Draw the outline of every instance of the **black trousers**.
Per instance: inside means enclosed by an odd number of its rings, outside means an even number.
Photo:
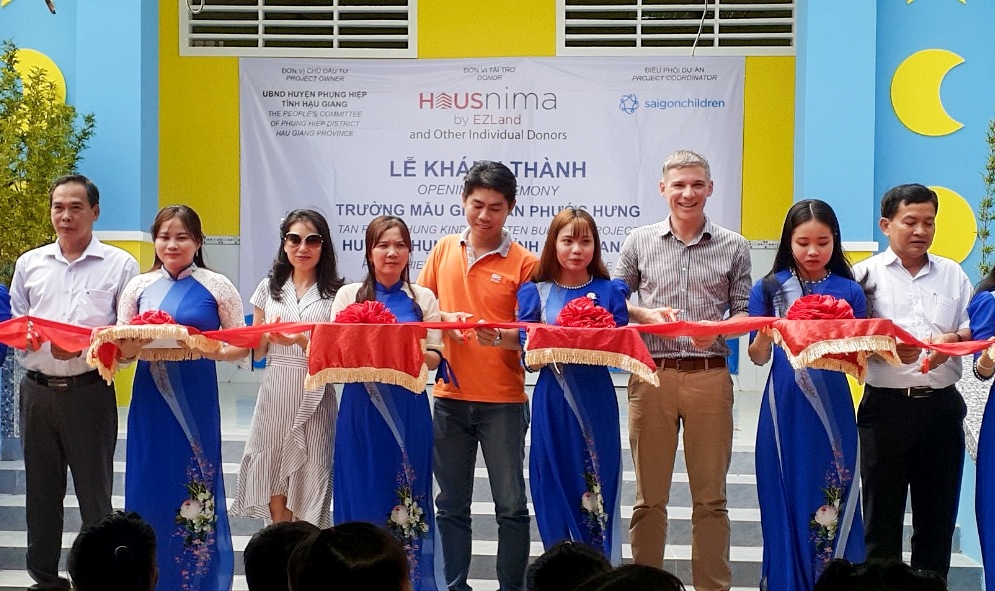
[[[907,499],[911,498],[913,530],[911,541],[911,567],[932,570],[946,577],[949,570],[952,541],[956,520],[964,462],[965,438],[963,426],[967,406],[954,386],[924,398],[909,398],[867,385],[857,415],[859,437],[866,550],[868,559],[901,561],[903,525]]]
[[[25,376],[20,385],[20,426],[25,468],[26,490],[27,551],[26,562],[28,573],[36,582],[35,589],[69,589],[69,582],[58,574],[62,538],[64,511],[63,506],[67,485],[67,467],[72,470],[75,492],[79,502],[83,528],[91,526],[110,513],[113,478],[113,458],[117,435],[118,420],[114,389],[102,381],[78,387],[60,390],[46,387]]]

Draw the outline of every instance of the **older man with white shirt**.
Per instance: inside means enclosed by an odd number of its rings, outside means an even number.
[[[28,350],[20,354],[17,360],[27,372],[20,385],[20,425],[26,477],[27,571],[36,582],[30,589],[59,590],[71,588],[68,580],[58,575],[63,525],[63,505],[67,484],[67,467],[71,469],[84,529],[94,524],[111,512],[113,457],[117,434],[117,414],[114,389],[89,368],[81,352],[68,352],[51,343],[39,343],[36,335],[28,334]],[[136,260],[123,250],[103,244],[93,236],[93,224],[100,215],[98,187],[82,175],[67,175],[56,180],[50,193],[50,218],[58,240],[25,253],[17,259],[10,292],[13,316],[32,316],[91,328],[115,324],[118,298],[126,283],[139,272]]]
[[[904,365],[895,367],[876,357],[869,363],[865,391],[858,413],[867,559],[901,560],[903,525],[907,499],[911,490],[913,528],[911,566],[948,575],[965,452],[963,421],[967,408],[955,385],[961,376],[961,363],[940,353],[900,344],[897,350]],[[935,192],[923,185],[908,184],[891,188],[882,198],[879,224],[889,243],[887,250],[855,265],[854,272],[869,294],[869,316],[889,319],[924,342],[948,343],[971,339],[967,309],[973,291],[968,277],[956,262],[927,252],[933,240],[938,202]]]

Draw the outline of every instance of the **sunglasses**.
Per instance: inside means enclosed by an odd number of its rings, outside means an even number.
[[[307,247],[315,247],[322,244],[323,240],[320,234],[315,233],[309,234],[303,238],[298,234],[289,232],[284,235],[284,242],[293,247],[299,247],[303,241]]]

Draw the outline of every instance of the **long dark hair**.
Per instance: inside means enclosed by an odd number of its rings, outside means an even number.
[[[975,291],[975,295],[983,292],[992,291],[995,287],[995,267],[993,267],[983,279],[978,284]]]
[[[830,205],[818,199],[806,199],[793,204],[786,215],[775,259],[770,272],[763,278],[763,288],[765,293],[772,297],[772,301],[783,300],[783,290],[775,275],[783,270],[791,270],[796,276],[800,276],[799,268],[792,252],[792,238],[794,230],[800,225],[813,220],[824,224],[830,229],[833,240],[833,250],[826,267],[831,273],[854,281],[854,275],[851,267],[843,252],[839,224],[836,214]],[[802,289],[805,290],[805,283],[801,281]]]
[[[594,243],[594,251],[592,259],[587,268],[588,272],[595,278],[609,279],[610,277],[601,255],[601,243],[595,220],[589,213],[581,209],[573,207],[565,207],[552,220],[538,265],[533,273],[533,281],[538,282],[555,280],[559,266],[556,252],[556,246],[558,235],[565,227],[570,226],[575,237],[583,235],[585,229],[592,235]]]
[[[288,213],[280,224],[280,242],[276,256],[268,276],[270,278],[269,287],[270,297],[276,301],[282,301],[282,288],[293,272],[293,267],[284,249],[284,239],[291,226],[297,222],[310,223],[322,238],[321,250],[316,269],[316,284],[322,298],[332,298],[340,287],[344,284],[344,280],[338,273],[336,256],[328,224],[323,215],[313,209],[297,209]]]
[[[401,238],[411,249],[411,239],[409,229],[401,217],[386,215],[375,218],[368,224],[365,237],[365,259],[368,271],[366,278],[357,293],[356,302],[371,301],[376,300],[376,283],[375,270],[372,258],[372,251],[384,233],[393,228],[397,228],[401,234]],[[410,290],[409,267],[405,265],[400,278]],[[422,312],[420,306],[414,305],[416,313],[420,316]]]
[[[331,588],[352,589],[374,589],[386,591],[399,590],[407,587],[408,575],[407,557],[401,544],[391,532],[367,522],[347,522],[321,531],[298,544],[288,561],[287,572],[291,588],[295,591],[308,591]]]
[[[192,238],[198,243],[198,247],[193,256],[193,261],[196,266],[202,268],[207,268],[204,262],[203,253],[204,234],[200,217],[193,209],[186,205],[170,205],[162,208],[157,214],[150,229],[151,234],[154,241],[161,227],[174,218],[178,218]],[[159,256],[155,253],[153,265],[150,270],[159,270],[163,264]]]

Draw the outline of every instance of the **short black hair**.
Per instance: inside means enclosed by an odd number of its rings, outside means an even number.
[[[299,543],[321,530],[316,526],[306,521],[292,521],[272,524],[255,533],[245,547],[243,554],[246,581],[249,591],[286,591],[288,587],[287,567],[290,556]]]
[[[900,206],[905,204],[932,203],[934,207],[934,212],[938,212],[938,197],[933,190],[923,185],[914,183],[899,185],[890,189],[883,195],[880,206],[881,217],[890,220],[895,216]]]
[[[374,589],[378,591],[399,591],[406,588],[409,575],[406,555],[400,541],[386,529],[367,522],[347,522],[318,532],[301,542],[291,554],[287,570],[292,591],[322,591],[332,586],[342,589]]]
[[[606,573],[594,577],[576,587],[575,591],[685,591],[684,585],[676,575],[657,567],[637,564],[626,564]]]
[[[67,567],[75,589],[79,591],[150,591],[154,586],[157,578],[156,551],[156,541],[154,529],[137,513],[115,511],[93,525],[83,530],[74,541],[67,560]]]
[[[462,194],[463,201],[477,188],[484,188],[494,190],[503,195],[510,207],[514,205],[517,191],[517,181],[513,172],[503,163],[493,161],[484,160],[475,162],[464,177],[464,188]]]
[[[71,174],[61,176],[54,181],[50,188],[49,194],[51,207],[54,190],[61,185],[72,183],[83,185],[86,191],[88,202],[91,208],[96,207],[99,203],[99,191],[96,185],[86,176],[79,174]]]
[[[611,565],[603,553],[586,544],[564,541],[553,546],[546,551],[529,566],[527,573],[527,591],[570,591],[586,580],[594,576],[611,570]]]
[[[945,579],[938,573],[927,570],[916,570],[899,560],[879,561],[873,560],[858,564],[854,564],[844,559],[834,559],[828,564],[815,585],[814,591],[944,591],[948,588]]]

